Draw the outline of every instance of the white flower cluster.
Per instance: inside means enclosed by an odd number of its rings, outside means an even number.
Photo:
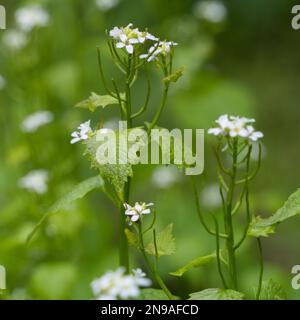
[[[146,31],[141,32],[138,28],[132,28],[132,22],[125,27],[115,27],[111,30],[110,30],[109,34],[112,38],[116,40],[116,47],[119,48],[125,48],[128,53],[131,54],[134,52],[134,45],[140,44],[145,42],[147,40],[157,41],[158,39],[151,34]]]
[[[147,278],[145,273],[140,269],[135,269],[131,271],[134,273],[127,275],[125,273],[125,268],[120,267],[115,271],[109,271],[103,275],[103,276],[92,281],[91,286],[94,295],[97,300],[115,300],[119,299],[123,300],[132,299],[138,298],[140,291],[140,287],[147,287],[151,285],[151,280]]]
[[[37,169],[39,170],[34,170],[29,172],[28,174],[21,178],[18,182],[18,186],[21,188],[26,189],[32,192],[34,192],[38,194],[44,194],[48,189],[47,183],[48,179],[48,171],[47,171],[43,169]]]
[[[125,27],[115,27],[111,30],[110,30],[109,34],[116,42],[116,48],[125,48],[128,54],[133,54],[134,52],[135,46],[145,43],[145,41],[150,40],[155,42],[149,49],[147,53],[139,55],[141,59],[147,59],[148,62],[156,60],[159,55],[167,56],[171,52],[171,47],[177,45],[177,43],[169,41],[161,41],[156,37],[146,31],[141,31],[137,28],[132,28],[132,22]]]
[[[149,207],[155,205],[152,203],[148,203],[148,204],[140,202],[136,202],[134,206],[130,206],[129,204],[125,203],[123,204],[125,209],[125,215],[126,215],[131,218],[130,219],[129,225],[133,224],[132,223],[132,222],[136,222],[140,219],[142,215],[147,215],[151,213],[151,209],[149,209]]]
[[[90,120],[87,121],[83,123],[78,126],[78,131],[73,131],[75,132],[71,133],[72,141],[71,139],[71,144],[73,144],[83,140],[87,140],[89,137],[89,135],[92,131],[90,124]]]
[[[44,27],[48,25],[50,21],[50,17],[47,11],[41,6],[37,4],[33,4],[21,8],[16,11],[15,16],[16,22],[21,31],[28,32],[29,32],[36,27]]]
[[[251,119],[243,117],[234,116],[222,115],[215,121],[218,125],[218,127],[209,129],[207,133],[217,136],[228,136],[233,138],[236,137],[241,137],[253,142],[257,141],[263,137],[263,133],[259,131],[255,131],[254,127],[252,125],[255,121],[255,119]]]
[[[54,118],[53,113],[49,111],[38,111],[26,117],[23,121],[21,125],[21,130],[24,132],[34,132],[39,128],[42,126],[52,122]]]

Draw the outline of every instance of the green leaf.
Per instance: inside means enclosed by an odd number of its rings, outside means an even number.
[[[148,288],[146,289],[142,289],[141,291],[140,298],[143,300],[169,300],[168,296],[167,296],[163,290],[157,289]]]
[[[193,268],[197,268],[205,265],[208,264],[216,259],[216,253],[214,253],[212,254],[196,258],[174,272],[169,273],[171,274],[171,275],[180,277],[185,273],[191,269]]]
[[[300,215],[300,189],[299,189],[291,195],[281,208],[277,210],[275,214],[265,220],[265,224],[266,223],[270,225],[277,224],[297,215]]]
[[[157,248],[158,256],[168,255],[172,255],[176,250],[175,241],[175,239],[172,234],[173,224],[169,224],[164,230],[157,234],[156,239]],[[148,254],[156,256],[156,252],[153,240],[147,245],[145,249]]]
[[[264,221],[267,219],[262,219],[262,218],[258,216],[254,218],[250,224],[247,234],[248,236],[257,237],[268,237],[268,235],[274,233],[275,231],[275,226],[273,225],[269,225]]]
[[[80,183],[73,188],[70,192],[65,195],[51,206],[45,214],[36,225],[32,232],[28,235],[27,239],[27,243],[30,241],[36,232],[38,230],[51,214],[58,212],[60,210],[65,208],[73,202],[84,197],[88,193],[97,188],[105,190],[104,185],[104,180],[98,175],[88,179]]]
[[[182,67],[178,69],[174,72],[174,73],[164,78],[163,80],[165,83],[176,82],[177,82],[177,81],[183,74],[183,72],[184,68]]]
[[[133,247],[139,248],[139,242],[136,236],[133,232],[126,228],[124,231],[129,245]]]
[[[105,108],[106,106],[111,105],[118,104],[118,100],[115,98],[109,95],[99,95],[93,92],[92,92],[88,99],[82,101],[76,104],[75,107],[84,108],[88,109],[93,112],[99,107]]]
[[[283,300],[287,299],[287,297],[285,291],[284,291],[282,286],[271,279],[269,281],[265,281],[263,282],[260,296],[260,300]]]
[[[113,185],[117,192],[121,193],[123,190],[125,184],[128,180],[128,178],[133,176],[132,166],[129,164],[118,164],[120,163],[112,164],[106,164],[100,165],[96,158],[97,151],[102,142],[97,140],[97,133],[90,138],[91,139],[86,140],[86,150],[84,154],[88,156],[91,162],[91,166],[99,170],[101,176],[109,181]],[[117,138],[116,145],[117,150],[119,149],[118,144],[118,140]],[[120,153],[119,157],[123,156]]]
[[[248,235],[256,237],[263,236],[267,236],[271,233],[274,233],[275,227],[280,223],[290,218],[300,214],[300,189],[299,189],[291,195],[281,208],[276,211],[276,213],[268,218],[264,219],[257,217],[253,220],[248,231]]]
[[[188,300],[243,300],[244,294],[240,292],[234,290],[228,289],[210,288],[202,291],[197,292],[193,293],[190,294],[190,299]]]

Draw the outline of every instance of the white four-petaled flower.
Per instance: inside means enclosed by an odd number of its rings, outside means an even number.
[[[71,138],[71,144],[73,144],[83,140],[87,140],[89,138],[89,134],[92,130],[90,126],[90,120],[87,121],[83,123],[78,126],[78,131],[74,131],[73,133],[71,133],[72,140]]]
[[[156,60],[159,55],[167,56],[170,52],[173,45],[174,46],[179,45],[175,42],[169,41],[160,41],[160,42],[154,45],[149,48],[148,53],[144,54],[141,54],[140,57],[142,59],[147,59],[148,62],[150,62],[154,60]]]
[[[131,274],[125,274],[125,268],[121,267],[114,271],[110,271],[106,272],[103,276],[92,281],[91,286],[94,295],[97,300],[105,300],[128,299],[133,299],[138,297],[140,293],[140,287],[146,287],[151,285],[151,280],[147,278],[145,273],[141,269],[131,270],[134,272]]]
[[[130,218],[130,223],[138,221],[141,217],[142,215],[146,215],[151,213],[151,209],[148,207],[155,205],[152,203],[148,203],[148,204],[140,202],[136,202],[134,206],[133,207],[126,203],[124,203],[125,211],[125,215],[129,216]]]
[[[233,138],[237,137],[241,137],[249,140],[250,141],[254,142],[263,137],[263,133],[259,131],[255,131],[254,127],[251,124],[255,122],[255,119],[250,119],[250,118],[234,116],[222,115],[216,121],[218,127],[208,129],[208,133],[217,136],[228,136]]]
[[[116,40],[116,47],[119,48],[125,48],[128,54],[133,54],[135,45],[143,43],[147,40],[157,41],[158,39],[151,34],[146,31],[141,32],[138,28],[132,28],[133,24],[131,23],[124,27],[115,27],[111,30],[110,30],[109,34],[112,38]]]

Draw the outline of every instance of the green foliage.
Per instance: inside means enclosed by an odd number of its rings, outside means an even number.
[[[190,294],[190,299],[188,300],[243,300],[244,294],[240,292],[234,290],[228,289],[210,288],[202,291],[197,292],[193,293]]]
[[[148,289],[142,289],[141,291],[140,298],[143,300],[168,300],[168,297],[163,290],[150,288],[146,288]]]
[[[65,208],[73,202],[84,197],[88,193],[97,188],[104,190],[104,180],[98,175],[88,179],[80,183],[73,188],[70,192],[65,195],[51,206],[46,213],[40,220],[32,231],[28,236],[27,241],[29,242],[37,231],[51,214],[53,214]]]
[[[191,261],[182,267],[175,271],[170,273],[171,275],[180,277],[185,273],[191,269],[200,267],[208,264],[212,262],[216,259],[216,253],[214,253],[212,254],[200,257],[197,258]]]
[[[268,237],[270,233],[271,234],[275,232],[275,226],[273,225],[268,225],[265,221],[265,220],[258,216],[251,221],[247,234],[248,236],[257,237]]]
[[[99,107],[105,108],[106,106],[111,105],[118,104],[118,100],[115,98],[109,95],[99,95],[93,92],[92,92],[88,99],[82,101],[76,104],[75,107],[84,108],[89,110],[93,112]]]
[[[118,164],[120,163],[112,164],[99,164],[96,158],[97,151],[102,142],[96,140],[96,133],[94,136],[87,140],[86,145],[86,149],[85,153],[89,158],[93,167],[99,170],[101,176],[109,181],[113,185],[117,192],[122,192],[125,184],[128,180],[128,178],[133,176],[132,166],[129,164]],[[116,147],[118,151],[118,138],[116,143]],[[119,155],[120,157],[123,155]]]
[[[175,243],[175,239],[172,233],[173,228],[173,224],[169,224],[165,229],[157,234],[156,239],[157,250],[158,256],[169,255],[171,255],[175,253],[176,249]],[[154,246],[154,240],[147,245],[145,249],[148,254],[156,256],[155,244]]]
[[[269,281],[265,281],[262,283],[262,287],[260,296],[260,300],[283,300],[287,299],[287,297],[285,291],[284,291],[282,286],[271,279]]]
[[[265,238],[269,234],[274,232],[276,225],[290,218],[300,214],[300,189],[299,189],[291,195],[281,208],[276,211],[276,213],[268,218],[264,219],[257,217],[253,220],[248,231],[248,235],[256,237],[265,236]]]

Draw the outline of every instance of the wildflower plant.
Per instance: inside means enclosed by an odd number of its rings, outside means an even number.
[[[92,92],[88,98],[78,103],[75,107],[87,109],[94,113],[98,108],[104,108],[110,105],[117,105],[119,109],[120,120],[126,121],[127,128],[113,131],[119,138],[135,129],[143,128],[147,132],[156,127],[166,104],[170,86],[183,74],[181,69],[173,70],[174,49],[178,44],[171,41],[164,41],[145,30],[136,29],[131,23],[124,27],[115,27],[106,32],[107,44],[112,60],[123,76],[123,83],[118,83],[113,79],[108,83],[103,66],[101,49],[97,49],[99,72],[106,95]],[[100,174],[81,183],[69,194],[52,207],[48,214],[57,211],[61,207],[83,196],[95,188],[100,188],[112,201],[119,211],[119,258],[120,274],[129,273],[129,261],[128,244],[134,246],[140,250],[151,273],[168,298],[172,300],[173,296],[159,275],[157,269],[157,264],[160,256],[174,253],[174,239],[172,235],[172,225],[167,226],[164,230],[156,234],[155,223],[157,213],[153,209],[153,203],[135,202],[134,206],[130,206],[131,181],[133,177],[132,163],[139,163],[137,154],[139,153],[139,149],[127,156],[134,160],[127,164],[118,161],[114,164],[100,162],[97,153],[102,143],[101,137],[110,132],[110,129],[101,127],[103,122],[100,118],[98,127],[92,125],[90,119],[79,125],[77,130],[71,134],[71,144],[82,142],[85,147],[85,153],[91,164]],[[162,74],[162,97],[157,109],[153,111],[154,116],[150,121],[144,123],[139,120],[148,108],[151,95],[151,82],[149,72],[149,68],[156,68]],[[146,80],[144,101],[137,107],[133,106],[132,95],[139,73],[144,73]],[[46,219],[47,214],[30,234],[29,239]],[[151,233],[152,237],[149,243],[145,243],[145,233]],[[94,282],[94,294],[98,283]],[[134,298],[135,294],[129,297]],[[123,297],[121,293],[118,297]]]
[[[177,42],[163,40],[145,30],[136,29],[131,23],[124,27],[115,27],[106,32],[107,45],[112,61],[122,76],[122,81],[107,80],[103,66],[101,49],[97,48],[98,67],[104,94],[92,92],[86,99],[76,104],[76,108],[82,108],[94,112],[115,104],[118,108],[119,119],[127,124],[125,128],[112,129],[103,127],[103,120],[100,116],[97,124],[93,124],[91,120],[84,121],[71,135],[70,144],[82,143],[84,150],[84,154],[98,174],[80,183],[69,193],[55,203],[43,217],[28,237],[29,241],[49,215],[56,212],[95,189],[100,189],[112,202],[119,214],[118,227],[119,269],[107,273],[91,283],[92,290],[96,299],[135,299],[143,296],[141,287],[147,287],[152,284],[141,269],[131,271],[129,257],[129,246],[136,248],[143,258],[151,277],[161,289],[159,297],[171,299],[176,298],[160,275],[158,269],[160,258],[175,253],[175,240],[172,232],[173,224],[169,224],[161,231],[157,230],[156,221],[159,216],[154,203],[136,200],[130,191],[133,177],[133,165],[141,163],[139,155],[142,148],[148,148],[149,141],[145,142],[141,134],[139,147],[131,153],[125,155],[125,159],[134,161],[123,161],[122,144],[131,144],[126,136],[135,130],[143,129],[148,133],[158,126],[161,115],[166,106],[170,86],[182,76],[182,68],[174,70],[173,65]],[[204,214],[199,198],[199,177],[191,176],[197,214],[204,230],[215,238],[215,251],[205,256],[197,258],[170,274],[178,278],[192,269],[215,261],[223,288],[212,288],[190,294],[190,299],[243,299],[246,295],[240,291],[239,275],[243,270],[238,270],[237,253],[247,239],[256,239],[259,256],[258,282],[255,296],[258,300],[267,291],[272,294],[277,287],[272,282],[264,283],[262,278],[264,269],[261,238],[274,232],[277,224],[299,213],[299,191],[292,195],[284,206],[269,218],[264,219],[253,214],[250,205],[250,186],[260,169],[262,154],[261,140],[264,134],[254,128],[255,120],[250,118],[222,115],[207,132],[215,138],[215,153],[218,171],[218,189],[221,201],[222,217]],[[156,68],[161,75],[162,95],[158,106],[152,110],[153,116],[144,123],[141,118],[149,108],[152,89],[149,68]],[[24,177],[19,183],[21,187],[40,193],[47,191],[47,182],[48,176],[43,170]],[[114,163],[103,162],[99,153],[104,143],[103,137],[112,133],[118,138],[117,147],[119,155],[118,160]],[[24,131],[33,132],[40,126],[52,121],[52,115],[38,113],[22,124]],[[135,106],[132,99],[135,84],[142,72],[146,77],[144,101]],[[179,179],[165,171],[166,181],[159,186],[163,189]],[[245,223],[242,233],[238,232],[234,222],[243,214]],[[254,160],[252,156],[254,147],[258,147],[258,159]]]

